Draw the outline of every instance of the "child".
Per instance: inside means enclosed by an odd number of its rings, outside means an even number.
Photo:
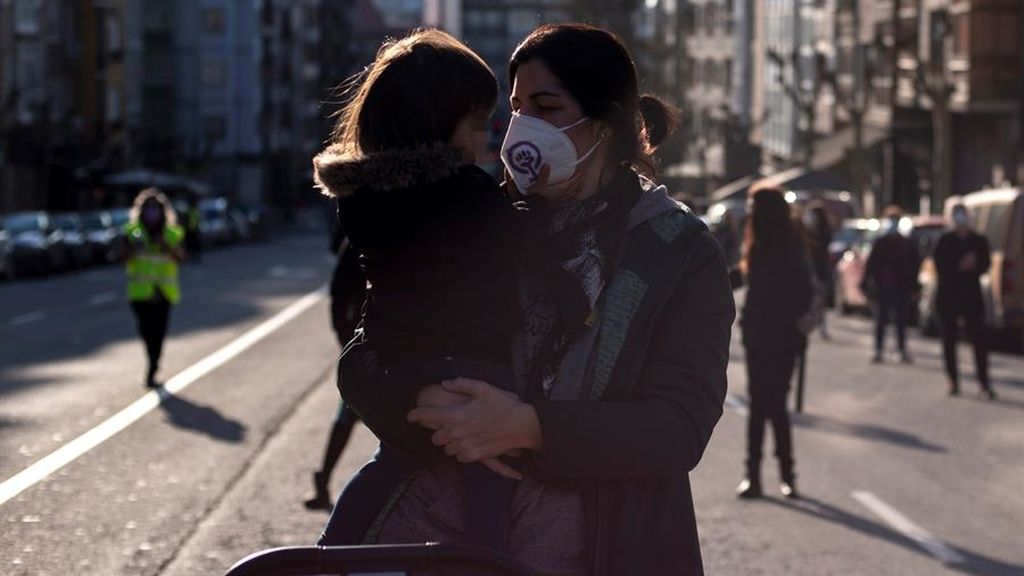
[[[518,319],[516,237],[512,229],[514,209],[493,178],[473,164],[488,140],[487,122],[497,99],[497,83],[493,74],[476,54],[443,31],[427,30],[384,44],[341,114],[331,145],[314,159],[317,187],[337,198],[338,214],[352,246],[359,253],[370,286],[364,312],[364,337],[377,349],[382,365],[413,373],[424,386],[457,377],[480,379],[513,391],[510,344]],[[511,482],[479,464],[461,465],[464,493],[463,533],[470,542],[504,548],[507,521],[506,502],[511,492]],[[415,467],[397,450],[383,444],[376,457],[348,484],[333,514],[355,525],[367,524],[368,501],[387,497],[380,488],[410,475]]]

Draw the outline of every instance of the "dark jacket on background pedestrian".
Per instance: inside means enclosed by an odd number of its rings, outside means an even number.
[[[933,257],[938,277],[938,284],[936,298],[936,309],[941,314],[983,314],[984,308],[980,277],[987,272],[991,264],[991,248],[985,236],[969,230],[962,234],[954,230],[943,235],[939,240],[933,253]],[[973,265],[961,269],[960,264],[963,258],[973,254]]]
[[[873,299],[879,294],[893,292],[909,296],[919,289],[918,276],[920,265],[917,245],[910,239],[904,236],[895,229],[875,240],[866,263],[864,274],[865,287]]]

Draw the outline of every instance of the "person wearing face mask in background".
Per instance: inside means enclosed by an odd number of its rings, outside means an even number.
[[[970,216],[964,204],[955,204],[952,209],[953,230],[943,235],[938,241],[933,256],[937,272],[938,284],[936,298],[936,308],[940,317],[943,348],[949,395],[954,396],[959,394],[960,382],[956,350],[960,324],[962,320],[968,338],[973,346],[977,376],[981,394],[991,400],[997,397],[989,381],[988,366],[987,329],[984,317],[985,311],[979,278],[988,271],[991,263],[991,250],[987,239],[971,229]]]
[[[904,214],[900,207],[894,205],[886,208],[883,214],[885,224],[888,228],[885,234],[875,240],[866,264],[862,286],[863,292],[869,295],[875,306],[876,323],[875,340],[875,352],[871,362],[878,364],[884,362],[884,342],[886,329],[891,320],[895,325],[899,352],[902,364],[912,364],[912,359],[906,347],[906,327],[915,292],[919,292],[918,277],[920,262],[916,244],[900,233],[900,222]]]
[[[149,361],[144,384],[150,388],[159,386],[156,377],[165,337],[167,333],[171,306],[180,302],[181,295],[178,279],[178,265],[185,258],[181,246],[185,232],[177,225],[175,213],[168,199],[158,188],[148,188],[140,193],[133,202],[130,221],[125,224],[125,232],[127,240],[126,270],[128,278],[127,295],[137,322],[137,329],[145,344]]]

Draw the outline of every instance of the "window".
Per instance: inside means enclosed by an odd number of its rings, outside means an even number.
[[[224,139],[226,135],[226,118],[222,115],[212,115],[204,118],[203,123],[203,134],[205,139],[211,143],[217,143]]]
[[[202,10],[202,24],[205,31],[212,34],[219,34],[224,32],[225,28],[225,19],[223,7],[209,7]]]
[[[953,38],[953,56],[956,58],[965,58],[969,56],[970,36],[970,28],[969,13],[961,13],[952,16]]]
[[[14,11],[16,31],[22,34],[34,34],[39,32],[42,13],[41,0],[16,0],[14,3]]]
[[[120,92],[114,87],[108,87],[105,96],[105,113],[106,121],[112,123],[120,121],[122,114],[122,101]]]
[[[216,87],[223,86],[226,80],[226,67],[223,61],[219,60],[204,60],[201,66],[200,73],[200,80],[203,85]]]
[[[115,13],[108,13],[104,20],[104,29],[106,48],[109,52],[119,52],[122,48],[121,25],[119,18]]]

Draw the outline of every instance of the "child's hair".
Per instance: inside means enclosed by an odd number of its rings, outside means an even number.
[[[419,147],[449,140],[460,121],[473,112],[490,112],[496,104],[498,86],[494,74],[477,54],[449,34],[435,29],[416,30],[400,40],[390,39],[383,44],[372,64],[351,81],[351,97],[341,111],[331,141],[348,153],[363,154],[395,149]]]

